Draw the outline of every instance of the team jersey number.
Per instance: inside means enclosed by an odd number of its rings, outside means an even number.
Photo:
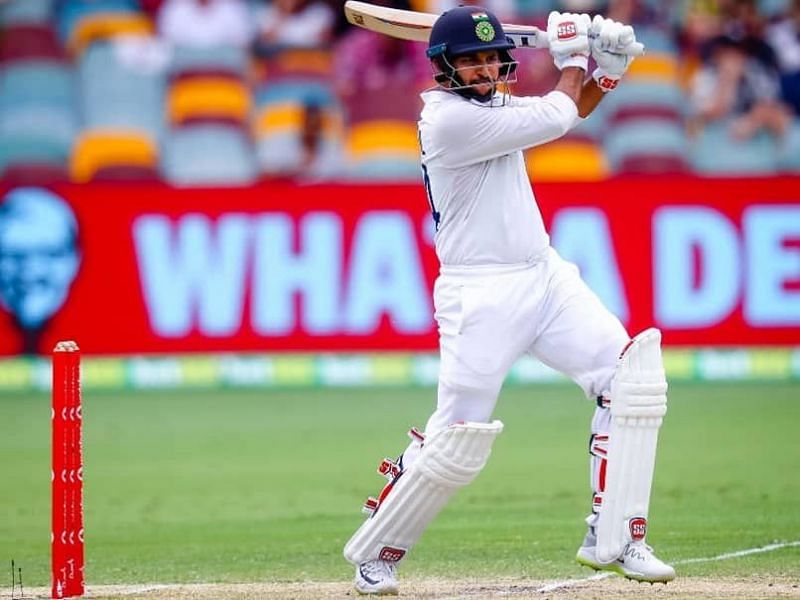
[[[424,185],[427,197],[431,210],[432,215],[435,225],[435,230],[438,231],[441,217],[440,213],[436,209],[432,193],[429,175],[425,164],[421,162],[421,167]],[[422,145],[421,132],[419,134],[419,142],[421,153],[424,157],[425,153]]]

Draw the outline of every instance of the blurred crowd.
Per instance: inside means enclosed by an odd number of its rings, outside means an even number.
[[[338,0],[0,0],[0,173],[5,180],[19,182],[125,180],[162,180],[175,185],[246,185],[262,179],[417,181],[419,176],[415,121],[420,107],[419,92],[434,85],[423,44],[397,40],[347,25]],[[619,174],[769,175],[800,172],[800,0],[485,0],[476,3],[494,11],[503,21],[544,26],[549,10],[599,13],[633,25],[649,52],[635,61],[624,83],[604,101],[599,112],[563,140],[529,151],[527,163],[533,180],[596,180]],[[517,50],[518,80],[510,90],[516,94],[539,94],[550,90],[558,77],[547,51]],[[379,5],[437,13],[467,0],[372,0]]]

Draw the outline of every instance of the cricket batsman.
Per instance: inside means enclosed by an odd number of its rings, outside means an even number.
[[[666,388],[658,329],[649,329],[631,338],[622,325],[581,279],[575,266],[563,260],[551,246],[526,172],[523,150],[560,138],[593,112],[606,93],[612,93],[632,61],[624,49],[637,41],[632,28],[599,16],[551,12],[547,29],[550,52],[561,76],[554,90],[541,97],[512,97],[506,92],[517,65],[509,52],[513,47],[496,16],[484,9],[468,5],[443,13],[434,24],[427,50],[438,86],[423,93],[424,107],[418,122],[423,180],[436,229],[435,245],[441,268],[434,289],[435,316],[441,340],[437,405],[423,432],[411,429],[412,442],[396,461],[385,459],[378,469],[390,480],[379,496],[366,502],[370,515],[344,547],[344,557],[355,566],[355,590],[367,594],[397,594],[396,568],[454,492],[470,483],[487,463],[493,442],[504,426],[491,418],[505,376],[517,359],[526,353],[573,379],[597,405],[591,424],[590,475],[593,492],[586,536],[578,551],[577,562],[595,569],[613,571],[634,580],[665,583],[675,577],[674,569],[659,559],[645,541],[658,431],[666,409]],[[589,55],[598,66],[587,78]]]

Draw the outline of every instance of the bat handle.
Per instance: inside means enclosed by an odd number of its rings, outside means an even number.
[[[519,48],[520,45],[538,48],[549,48],[549,42],[546,31],[542,30],[537,30],[534,36],[527,36],[533,38],[532,43],[519,44],[515,38],[518,38],[519,34],[512,34],[507,37],[512,37]],[[640,42],[635,42],[620,49],[621,54],[637,57],[645,55],[645,46]],[[588,38],[592,39],[597,38],[595,34],[590,33]]]

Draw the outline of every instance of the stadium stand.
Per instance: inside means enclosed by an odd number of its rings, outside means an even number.
[[[170,130],[165,137],[161,158],[161,171],[167,182],[177,186],[219,186],[252,184],[257,178],[257,167],[251,142],[244,130],[235,125],[219,123],[197,123]]]
[[[431,83],[426,65],[413,48],[385,42],[348,27],[332,26],[330,14],[341,20],[340,3],[330,0],[298,3],[291,32],[265,28],[264,16],[277,9],[267,0],[248,0],[252,29],[224,42],[196,39],[173,45],[156,28],[166,0],[5,0],[0,6],[0,177],[28,181],[160,178],[175,185],[245,185],[260,178],[277,178],[418,181],[420,176],[415,126],[420,104],[418,92]],[[602,103],[597,113],[564,139],[525,154],[533,180],[597,180],[618,174],[681,173],[730,175],[800,173],[800,120],[795,88],[800,66],[792,62],[792,48],[800,47],[800,3],[796,0],[745,0],[735,6],[716,0],[703,3],[609,0],[602,10],[630,17],[649,52],[634,62],[623,85]],[[782,85],[788,125],[761,127],[747,140],[733,115],[697,121],[690,102],[697,75],[716,68],[707,49],[715,36],[743,30],[760,50],[751,56]],[[518,21],[542,25],[550,9],[574,9],[577,0],[492,0],[492,6]],[[554,77],[548,61],[522,61],[538,73],[531,87],[522,82],[515,89],[537,92]],[[450,0],[386,0],[394,6],[432,11]],[[305,20],[316,28],[306,37],[301,29]],[[762,49],[768,44],[775,50],[776,64]],[[584,0],[589,11],[598,11],[600,2]],[[754,17],[738,5],[758,7]]]

